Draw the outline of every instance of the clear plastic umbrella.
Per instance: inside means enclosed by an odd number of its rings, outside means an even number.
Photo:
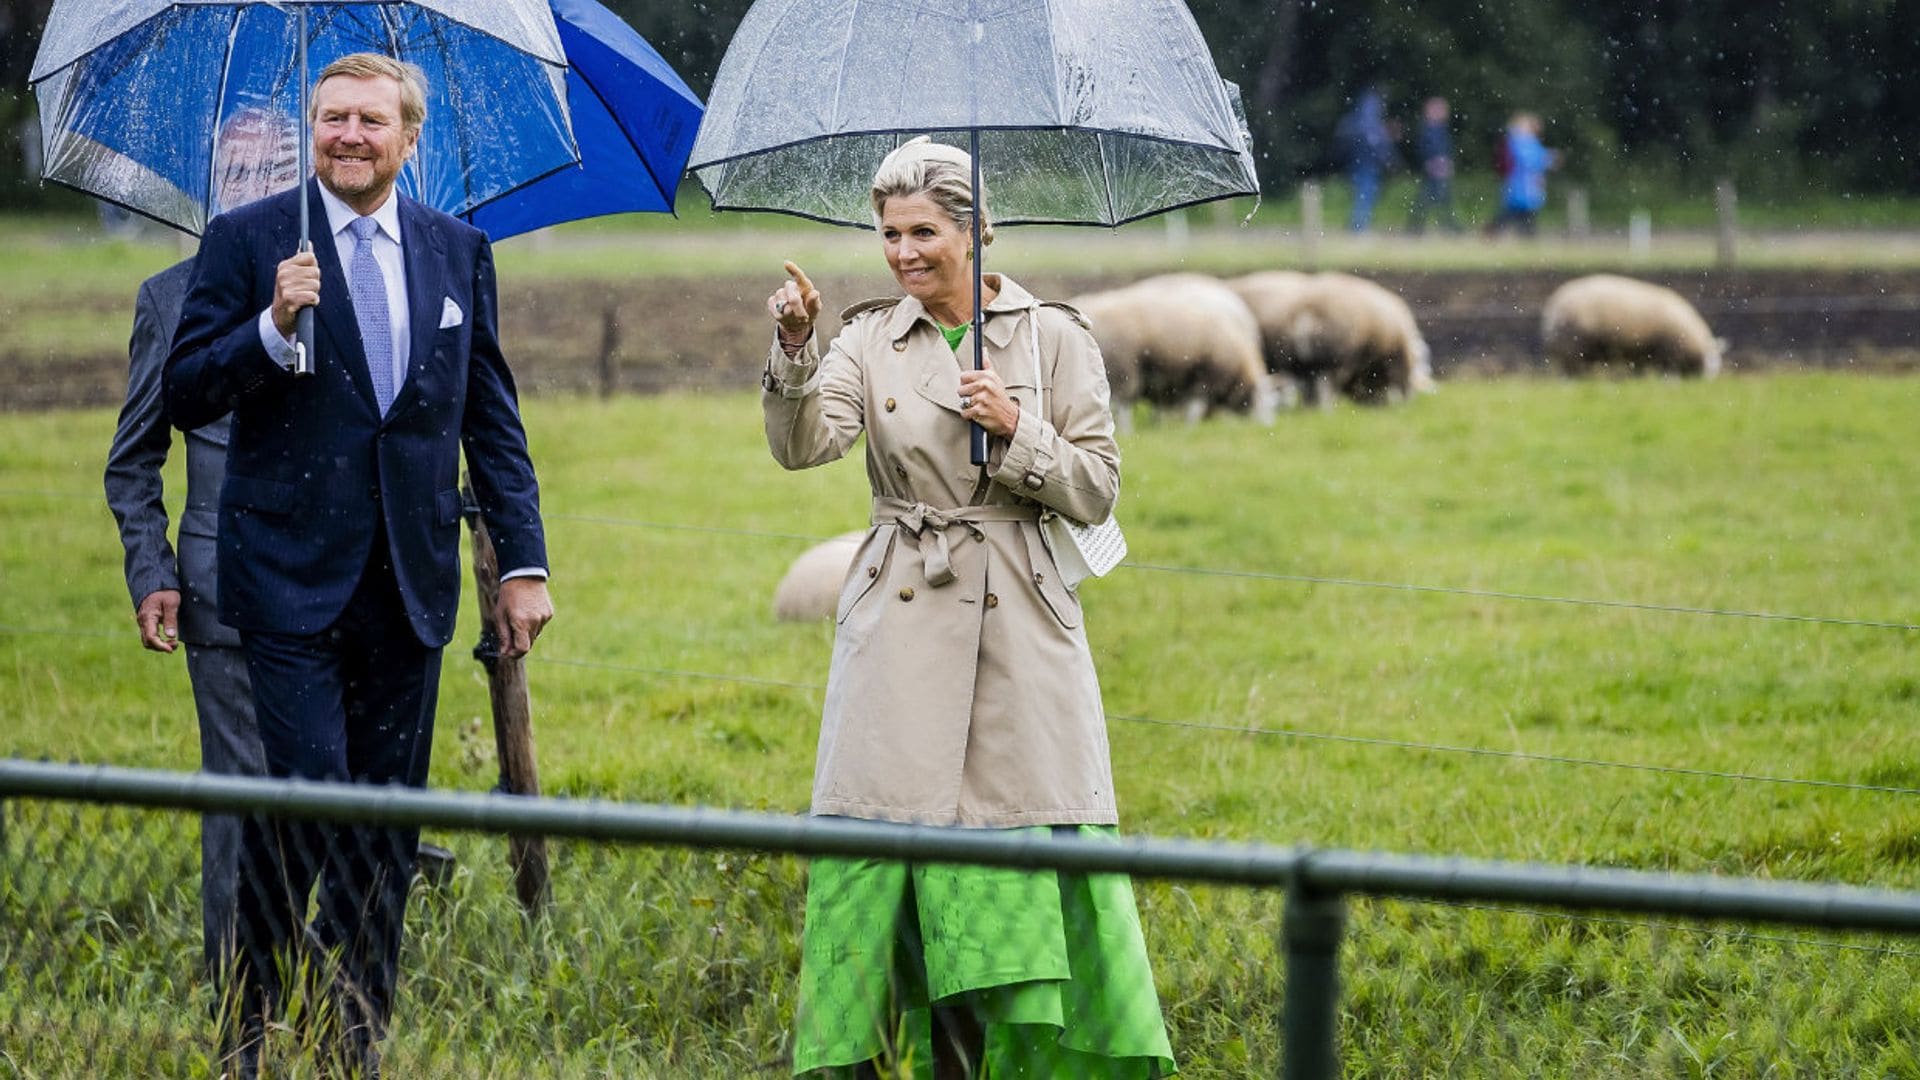
[[[970,150],[976,171],[991,175],[990,211],[996,225],[1045,223],[1113,226],[1174,208],[1259,192],[1238,91],[1221,79],[1191,14],[1180,0],[758,0],[745,16],[718,70],[689,166],[718,210],[773,210],[846,226],[873,227],[867,187],[882,158],[906,139],[923,133]],[[979,242],[975,235],[975,365],[980,367]],[[985,462],[985,432],[974,426],[973,460]]]

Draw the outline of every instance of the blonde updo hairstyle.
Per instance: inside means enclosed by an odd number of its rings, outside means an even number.
[[[908,141],[887,155],[873,177],[870,196],[877,227],[887,200],[896,197],[927,196],[963,233],[971,230],[974,201],[971,180],[972,162],[967,152],[956,147],[934,142],[924,134]],[[994,236],[990,217],[985,210],[985,186],[983,180],[981,195],[981,241],[983,245],[992,243]]]

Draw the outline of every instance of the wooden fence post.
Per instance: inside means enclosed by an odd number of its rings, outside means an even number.
[[[1321,186],[1317,182],[1309,181],[1302,184],[1300,190],[1301,218],[1304,268],[1311,271],[1317,269],[1321,236],[1324,230],[1323,213],[1323,194]]]
[[[463,512],[472,533],[473,570],[481,620],[480,639],[473,654],[487,670],[500,773],[499,790],[509,794],[538,796],[540,792],[530,717],[530,702],[523,659],[501,657],[492,619],[499,595],[498,561],[469,483],[462,481]],[[544,836],[509,836],[509,855],[517,896],[529,915],[542,914],[549,895],[549,868]]]
[[[611,398],[616,388],[617,374],[615,355],[619,343],[617,313],[617,305],[610,304],[603,310],[602,332],[599,356],[599,396],[603,399]]]
[[[1642,209],[1635,209],[1630,216],[1628,242],[1630,258],[1637,262],[1645,260],[1651,256],[1652,238],[1652,219],[1649,211]]]
[[[1583,187],[1576,186],[1569,189],[1567,196],[1567,224],[1569,236],[1577,240],[1585,240],[1591,237],[1589,198],[1587,190]]]
[[[1723,269],[1732,269],[1736,260],[1737,224],[1737,198],[1732,179],[1721,179],[1715,186],[1717,229],[1716,253],[1718,266]]]

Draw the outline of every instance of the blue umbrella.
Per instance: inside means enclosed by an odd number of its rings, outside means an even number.
[[[399,178],[402,191],[450,213],[466,214],[532,180],[574,165],[579,156],[568,118],[565,58],[547,0],[277,0],[63,0],[51,11],[31,76],[42,116],[44,177],[196,234],[219,211],[290,185],[305,172],[303,44],[316,70],[342,54],[372,50],[420,65],[428,76],[429,118],[416,155]]]
[[[698,97],[643,37],[595,0],[550,0],[569,68],[566,83],[573,128],[580,149],[580,162],[476,208],[465,216],[496,240],[561,222],[620,212],[670,212],[703,112]]]

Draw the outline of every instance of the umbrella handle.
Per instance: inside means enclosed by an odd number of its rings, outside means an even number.
[[[315,327],[313,306],[301,308],[296,316],[295,343],[295,357],[291,372],[296,377],[312,376],[315,371]],[[302,240],[300,247],[301,252],[312,251],[311,240]]]

